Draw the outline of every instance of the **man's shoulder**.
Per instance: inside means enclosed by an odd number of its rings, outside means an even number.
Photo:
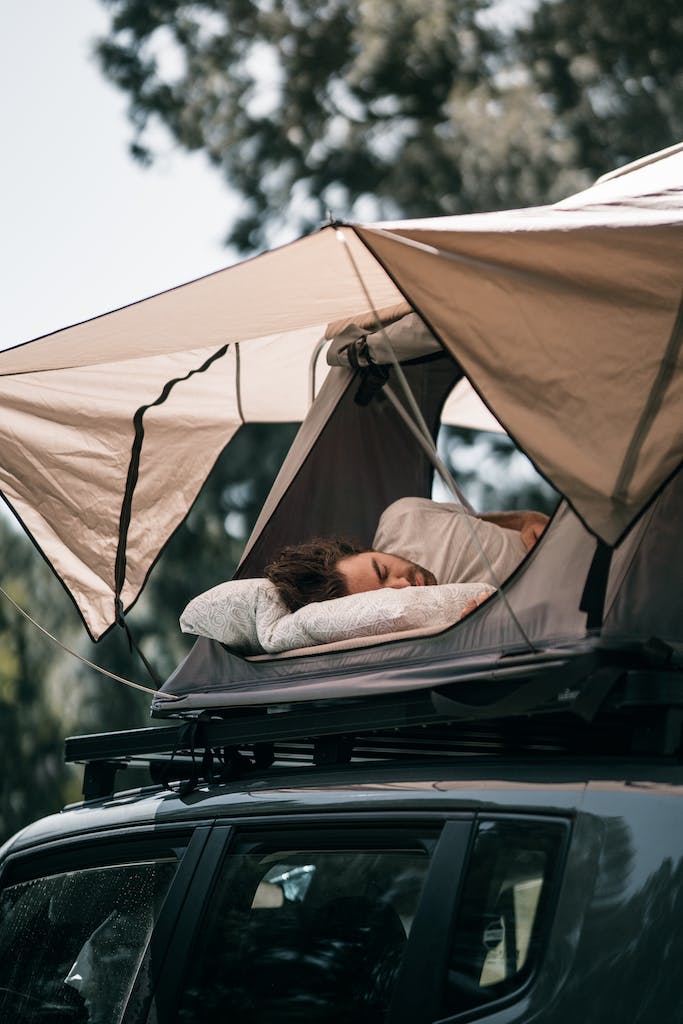
[[[404,497],[394,502],[385,509],[380,518],[372,547],[378,550],[404,549],[404,553],[410,551],[418,540],[446,526],[444,516],[454,525],[458,520],[456,514],[466,512],[461,505],[437,502],[427,498],[417,497]]]
[[[395,501],[386,508],[380,518],[380,522],[399,518],[406,515],[412,515],[419,513],[434,515],[461,513],[466,511],[462,505],[451,503],[437,502],[431,499],[422,497],[405,497]]]

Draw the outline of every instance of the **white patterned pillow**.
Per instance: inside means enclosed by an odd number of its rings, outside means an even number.
[[[494,588],[484,583],[447,584],[424,588],[416,587],[377,590],[308,605],[294,613],[288,612],[273,584],[265,579],[231,581],[218,586],[194,599],[183,612],[180,622],[183,631],[216,639],[245,654],[276,653],[354,638],[382,635],[398,631],[428,627],[436,629],[448,627],[459,619],[468,601],[494,592]]]
[[[183,632],[203,636],[220,641],[236,651],[247,654],[264,653],[264,649],[259,642],[257,624],[267,631],[271,625],[290,614],[281,599],[275,585],[266,579],[244,579],[222,583],[194,598],[184,610],[180,618],[180,627]]]

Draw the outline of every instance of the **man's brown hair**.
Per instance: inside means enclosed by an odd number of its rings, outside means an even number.
[[[337,568],[339,560],[359,553],[364,549],[355,543],[339,537],[317,538],[309,542],[283,548],[280,553],[264,570],[266,577],[276,585],[283,600],[292,613],[307,604],[346,596],[348,592],[344,578]]]

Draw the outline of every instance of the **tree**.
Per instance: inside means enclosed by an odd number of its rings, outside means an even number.
[[[308,231],[331,211],[340,218],[423,216],[528,205],[553,201],[587,185],[599,172],[678,140],[682,129],[683,25],[675,0],[645,6],[638,0],[596,0],[588,8],[577,0],[544,0],[525,25],[511,21],[509,5],[491,0],[395,0],[157,0],[102,0],[112,12],[111,32],[96,51],[105,74],[128,94],[135,135],[131,150],[141,160],[153,159],[155,126],[162,126],[182,148],[204,151],[244,200],[244,212],[230,230],[228,241],[246,252],[273,243],[281,229]]]
[[[6,598],[0,596],[0,771],[2,778],[0,801],[0,843],[32,818],[55,810],[69,799],[77,798],[78,788],[61,757],[64,722],[59,694],[52,682],[54,651],[47,640],[30,625]],[[0,518],[0,545],[4,554],[2,589],[22,607],[29,607],[48,629],[59,630],[63,624],[64,606],[68,599],[61,587],[18,528],[3,514]]]
[[[130,113],[137,132],[132,153],[146,161],[151,158],[148,127],[161,122],[183,148],[203,149],[245,199],[245,211],[230,232],[229,242],[246,251],[265,244],[284,220],[308,231],[331,210],[347,215],[369,204],[373,212],[438,212],[441,205],[430,185],[435,172],[445,179],[446,192],[458,195],[460,182],[454,181],[449,153],[439,139],[447,122],[450,88],[455,78],[471,87],[479,81],[492,34],[478,26],[475,15],[490,0],[439,0],[426,7],[417,0],[349,2],[345,0],[275,0],[261,3],[248,0],[148,3],[143,0],[104,0],[112,11],[112,33],[97,49],[104,72],[130,95]]]
[[[527,67],[530,78],[552,117],[557,138],[572,138],[576,164],[596,175],[683,139],[683,10],[677,0],[660,0],[655,4],[644,4],[637,0],[600,0],[587,5],[574,0],[540,3],[528,25],[517,33],[518,59]]]

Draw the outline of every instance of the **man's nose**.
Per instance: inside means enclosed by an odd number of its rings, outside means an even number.
[[[387,585],[392,588],[396,589],[400,589],[411,586],[410,581],[405,577],[400,576],[396,575],[391,575],[388,580]]]

